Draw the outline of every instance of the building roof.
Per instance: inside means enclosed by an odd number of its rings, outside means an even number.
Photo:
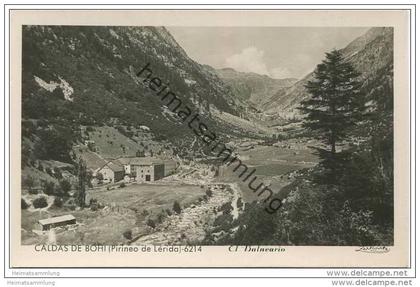
[[[114,160],[114,161],[109,162],[108,165],[114,172],[120,171],[124,171],[124,167],[118,162]]]
[[[97,170],[97,172],[98,172],[104,168],[104,167],[108,167],[109,168],[113,171],[115,172],[124,171],[124,167],[121,164],[121,163],[116,160],[112,160],[114,161],[109,161]]]
[[[90,169],[94,170],[98,168],[103,167],[106,163],[107,161],[105,160],[100,156],[96,153],[89,151],[84,151],[84,152],[80,154],[80,156],[85,162],[88,169]]]
[[[115,160],[117,161],[121,164],[124,165],[128,165],[130,162],[131,158],[125,157],[121,157],[123,158],[119,158]]]
[[[117,161],[121,164],[126,165],[130,164],[131,165],[144,165],[161,164],[164,162],[160,159],[152,157],[123,157],[116,160]]]
[[[55,217],[39,220],[39,224],[44,225],[57,223],[66,221],[75,220],[75,218],[73,215],[69,214],[67,215],[66,215]]]

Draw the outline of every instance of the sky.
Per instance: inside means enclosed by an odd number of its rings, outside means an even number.
[[[215,68],[224,68],[229,67],[242,72],[251,72],[268,75],[273,78],[302,78],[309,73],[324,59],[325,53],[334,49],[343,48],[353,40],[366,32],[370,27],[166,27],[191,58],[201,64],[207,64]]]

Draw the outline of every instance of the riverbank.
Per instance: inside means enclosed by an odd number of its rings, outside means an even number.
[[[140,236],[130,243],[134,245],[168,245],[200,243],[205,237],[209,229],[211,229],[216,218],[224,212],[220,209],[223,205],[228,204],[232,206],[232,214],[237,217],[240,211],[237,206],[237,200],[241,197],[240,190],[232,184],[211,183],[208,187],[212,194],[207,201],[203,201],[195,205],[194,204],[182,210],[180,214],[173,214],[167,217],[165,221],[156,227],[151,234]]]

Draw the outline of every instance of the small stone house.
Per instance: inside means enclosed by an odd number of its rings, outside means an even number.
[[[117,162],[115,161],[108,161],[105,165],[95,171],[94,175],[96,176],[100,173],[101,173],[103,178],[103,182],[110,183],[118,182],[124,178],[125,171],[123,166]]]
[[[155,181],[160,179],[164,177],[164,164],[162,163],[144,163],[146,164],[136,166],[136,181],[139,182],[146,182]]]
[[[160,179],[173,173],[177,167],[177,163],[172,160],[164,160],[152,157],[124,157],[114,160],[124,167],[124,180],[127,182],[134,180],[138,182],[142,182],[155,181]]]

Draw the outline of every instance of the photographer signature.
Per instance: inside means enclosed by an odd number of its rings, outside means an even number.
[[[388,247],[384,246],[362,246],[355,250],[356,252],[373,253],[387,253],[391,250]]]

